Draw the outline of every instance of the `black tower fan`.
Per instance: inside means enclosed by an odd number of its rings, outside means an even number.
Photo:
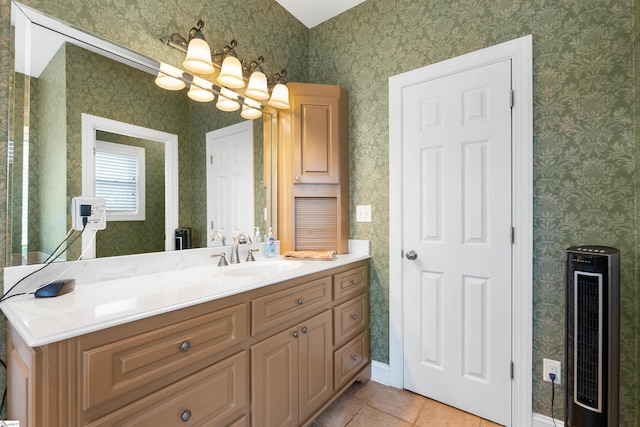
[[[614,248],[602,246],[575,246],[567,249],[566,306],[566,415],[565,426],[570,427],[617,427],[619,415],[619,284],[619,251]]]

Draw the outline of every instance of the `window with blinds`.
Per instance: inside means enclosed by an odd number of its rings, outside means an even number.
[[[144,148],[102,141],[96,141],[95,166],[95,196],[106,199],[107,221],[145,221],[145,153]]]

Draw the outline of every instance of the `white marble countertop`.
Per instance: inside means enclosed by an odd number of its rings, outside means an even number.
[[[368,254],[344,254],[331,261],[288,261],[278,257],[271,259],[261,258],[254,262],[244,263],[221,267],[210,265],[77,285],[73,292],[53,298],[35,298],[32,294],[17,296],[0,303],[0,308],[25,342],[32,347],[43,345],[175,310],[236,294],[290,279],[330,269],[369,258]]]

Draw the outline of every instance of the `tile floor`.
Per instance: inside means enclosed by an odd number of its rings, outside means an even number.
[[[453,426],[458,427],[499,427],[499,425],[408,391],[385,386],[370,380],[367,384],[355,383],[312,423],[311,427],[408,427],[412,426],[427,427]]]

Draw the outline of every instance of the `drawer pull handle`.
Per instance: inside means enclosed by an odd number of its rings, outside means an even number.
[[[353,320],[357,320],[357,314],[353,314],[350,316]]]
[[[349,282],[353,285],[354,285],[358,283],[359,282],[355,279],[353,279]]]
[[[308,332],[308,328],[305,326],[303,327],[302,328],[302,332],[306,334]]]
[[[297,301],[299,305],[300,305],[304,304],[304,300],[303,298],[299,298],[298,301]]]
[[[351,355],[353,356],[351,357],[353,361],[356,361],[358,357],[356,356],[358,355],[353,354],[355,355]]]
[[[294,331],[292,335],[293,335],[294,338],[298,338],[299,334],[300,333],[296,330],[297,331]]]
[[[186,352],[191,348],[191,344],[189,341],[185,341],[181,344],[180,349],[182,352]]]
[[[181,419],[183,422],[187,422],[191,418],[192,414],[190,410],[185,410],[181,415]]]

